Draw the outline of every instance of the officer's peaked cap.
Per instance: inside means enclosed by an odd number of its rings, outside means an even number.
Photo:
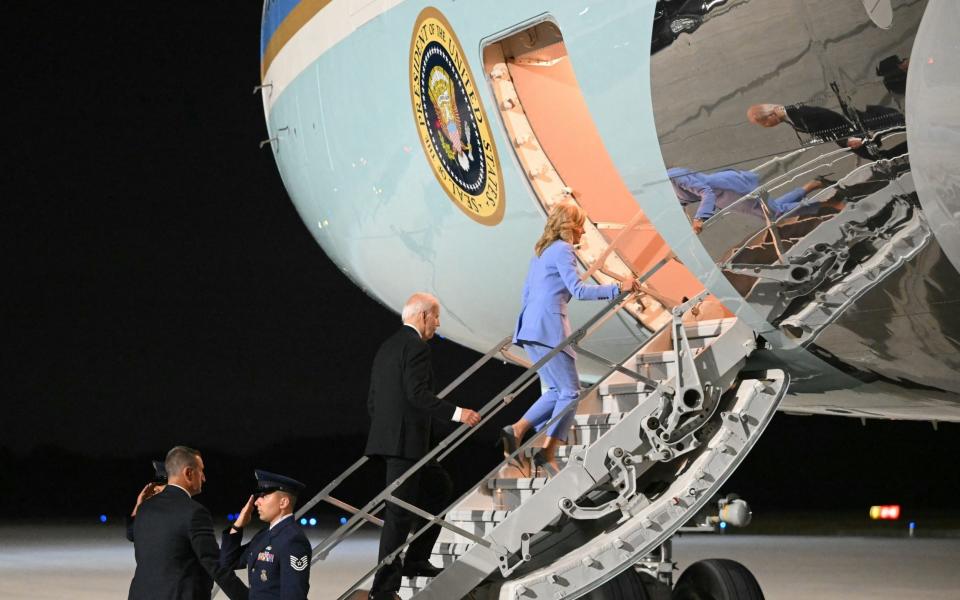
[[[297,496],[304,490],[305,485],[297,480],[281,475],[258,469],[254,471],[257,482],[257,494],[264,495],[276,491],[283,491],[291,494]]]

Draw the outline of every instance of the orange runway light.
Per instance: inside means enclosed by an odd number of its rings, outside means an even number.
[[[870,507],[869,514],[871,519],[876,520],[899,520],[901,509],[900,505],[875,505]]]

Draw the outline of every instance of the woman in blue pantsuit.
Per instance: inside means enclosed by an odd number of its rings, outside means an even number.
[[[584,232],[585,213],[574,203],[565,202],[555,205],[551,211],[542,235],[535,245],[535,255],[531,260],[522,295],[522,305],[512,343],[523,347],[531,361],[537,362],[572,333],[567,314],[567,305],[572,296],[582,300],[612,300],[622,290],[635,288],[635,280],[631,278],[621,284],[593,285],[581,282],[577,269],[577,261],[573,246],[578,244]],[[510,454],[517,448],[524,434],[532,427],[539,432],[547,422],[577,400],[579,393],[579,378],[576,370],[574,349],[568,346],[538,370],[544,392],[519,421],[502,429],[501,436],[505,453]],[[534,457],[535,463],[546,467],[549,472],[557,472],[556,449],[565,440],[576,410],[572,407],[563,417],[550,426],[543,448]]]

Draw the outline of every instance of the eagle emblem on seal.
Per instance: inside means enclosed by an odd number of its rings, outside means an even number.
[[[430,170],[445,195],[470,218],[483,225],[492,226],[501,222],[505,213],[505,197],[503,175],[490,123],[485,112],[481,94],[470,68],[470,57],[464,51],[447,19],[435,8],[427,6],[418,15],[411,36],[408,78],[414,126]]]
[[[434,66],[428,76],[428,87],[430,101],[436,115],[434,126],[438,131],[442,147],[448,159],[457,163],[464,171],[468,171],[473,158],[473,149],[469,141],[469,135],[464,135],[463,126],[457,105],[456,90],[453,80],[443,67]]]

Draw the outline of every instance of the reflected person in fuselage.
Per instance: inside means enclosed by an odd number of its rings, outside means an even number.
[[[522,305],[512,343],[523,347],[531,361],[537,362],[570,335],[571,328],[567,315],[567,304],[572,297],[582,300],[611,300],[623,290],[636,288],[635,278],[628,278],[621,284],[593,285],[582,282],[577,271],[574,245],[578,244],[584,232],[585,214],[579,206],[571,202],[564,202],[553,206],[542,235],[535,245],[535,255],[531,260],[522,295]],[[570,404],[576,402],[579,394],[579,381],[573,348],[568,346],[558,353],[538,370],[545,391],[520,420],[500,431],[505,454],[512,454],[527,431],[533,428],[539,432],[546,423],[569,407],[564,415],[549,427],[544,446],[534,457],[534,463],[552,473],[557,472],[556,449],[566,438],[576,410]]]
[[[907,143],[903,142],[888,150],[877,150],[878,156],[873,156],[870,146],[865,143],[869,138],[878,148],[882,143],[883,135],[879,133],[871,134],[870,131],[896,130],[905,126],[905,117],[895,109],[877,105],[868,105],[864,111],[853,109],[860,124],[855,123],[843,114],[826,108],[799,103],[788,106],[766,103],[751,105],[747,111],[747,121],[765,128],[773,128],[785,122],[799,134],[803,133],[823,141],[834,141],[840,148],[848,148],[859,157],[866,160],[874,160],[878,158],[890,158],[907,153]],[[861,123],[868,131],[861,129]]]
[[[700,234],[705,221],[734,203],[739,199],[757,190],[760,184],[759,176],[751,171],[728,169],[711,173],[690,171],[690,169],[676,167],[668,169],[668,174],[675,193],[689,217],[692,212],[692,223],[695,233]],[[776,218],[793,209],[810,193],[836,181],[821,176],[791,190],[783,195],[766,201]]]

